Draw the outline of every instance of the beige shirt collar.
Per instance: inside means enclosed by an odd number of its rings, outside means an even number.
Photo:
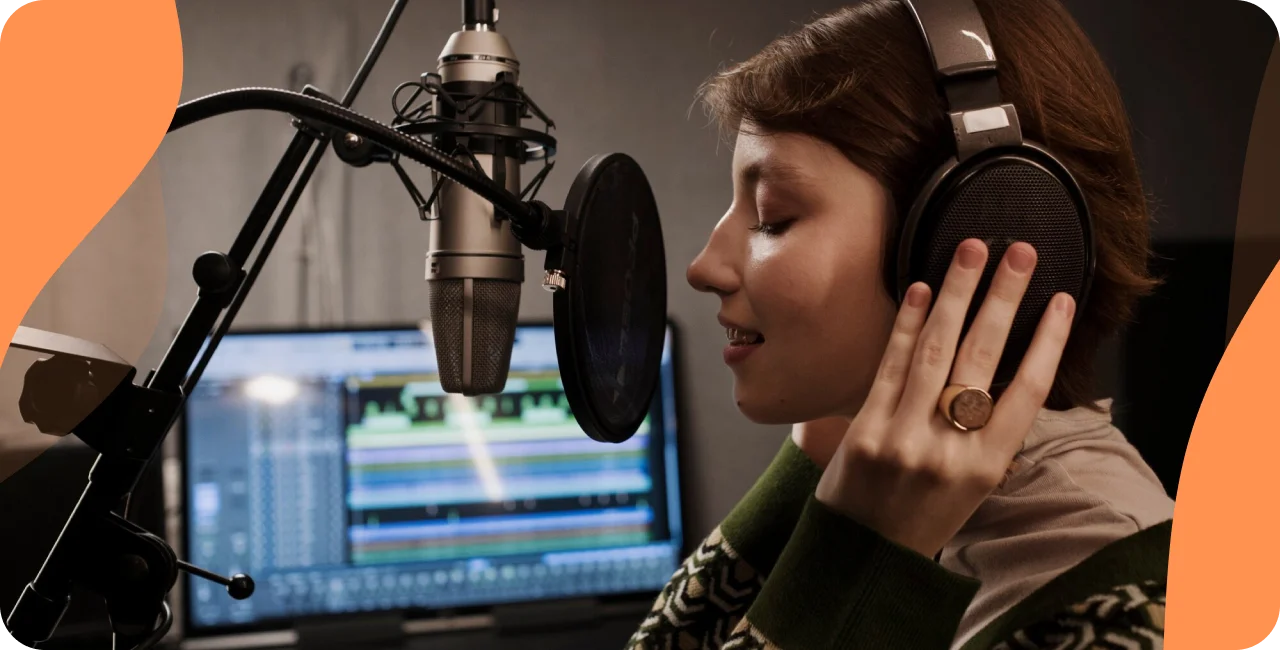
[[[1152,470],[1111,421],[1112,399],[1099,402],[1101,413],[1084,408],[1061,411],[1042,410],[1010,468],[1009,477],[979,507],[942,552],[939,561],[948,570],[979,579],[982,584],[960,626],[954,648],[1032,592],[1109,543],[1173,517],[1173,502]]]

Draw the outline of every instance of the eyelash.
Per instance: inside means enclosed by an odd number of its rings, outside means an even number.
[[[785,221],[770,223],[762,223],[748,227],[751,231],[761,233],[767,236],[776,236],[781,234],[787,230],[793,220],[785,220]]]

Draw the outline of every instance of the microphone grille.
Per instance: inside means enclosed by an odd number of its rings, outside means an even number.
[[[515,333],[518,317],[521,284],[516,282],[478,279],[474,281],[473,342],[472,383],[480,394],[499,393],[504,388],[509,371]]]
[[[458,279],[428,281],[429,306],[432,332],[441,382],[446,391],[457,392],[461,390],[462,377],[463,327],[463,279]]]
[[[445,391],[467,395],[497,394],[503,390],[507,379],[518,316],[521,285],[517,282],[488,279],[452,279],[428,281],[432,328],[441,383]],[[470,354],[469,359],[464,348],[465,308],[465,285],[469,281],[472,285],[472,298],[470,328]],[[470,383],[464,382],[464,369],[470,367]]]

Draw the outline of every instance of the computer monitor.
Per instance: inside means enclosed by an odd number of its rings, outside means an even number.
[[[188,639],[287,628],[301,620],[342,615],[414,613],[557,599],[657,593],[682,561],[681,493],[678,478],[674,327],[668,328],[660,382],[650,414],[634,437],[618,445],[588,439],[572,416],[559,374],[552,325],[528,323],[518,327],[508,381],[502,394],[470,399],[442,391],[429,331],[415,327],[241,332],[226,334],[184,407],[182,427],[183,558],[223,575],[247,572],[256,582],[256,593],[244,602],[231,599],[222,586],[186,576],[182,632]]]

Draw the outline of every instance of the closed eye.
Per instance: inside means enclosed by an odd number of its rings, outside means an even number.
[[[750,230],[761,233],[767,236],[778,236],[785,232],[790,226],[794,219],[767,223],[761,223],[751,226]]]

